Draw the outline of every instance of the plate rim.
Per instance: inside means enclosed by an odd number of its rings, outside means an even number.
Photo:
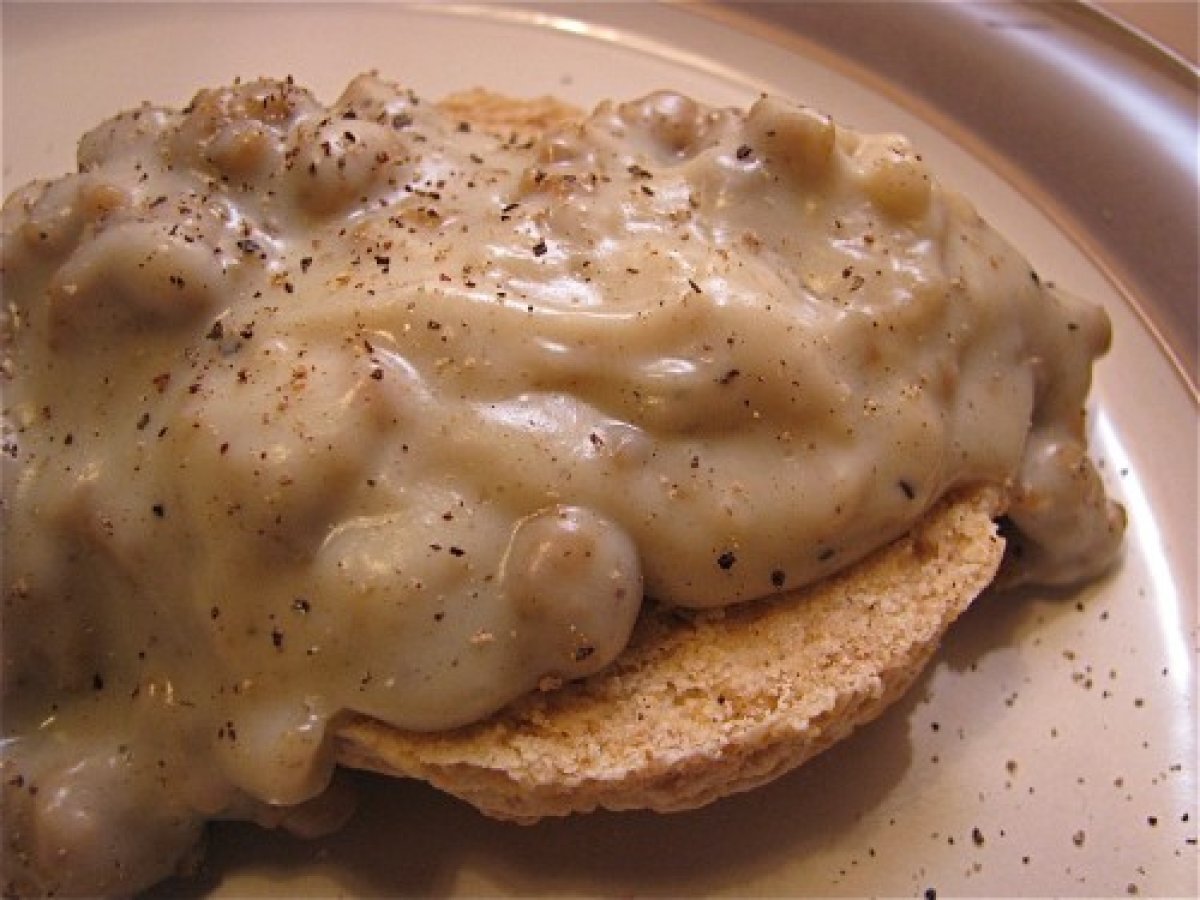
[[[903,0],[873,5],[873,17],[854,17],[854,29],[847,27],[838,3],[821,0],[792,3],[710,1],[684,4],[689,11],[782,47],[804,53],[888,99],[947,136],[1002,177],[1084,251],[1150,333],[1196,408],[1200,408],[1200,326],[1197,319],[1200,204],[1193,203],[1183,215],[1191,220],[1166,258],[1191,271],[1190,285],[1178,291],[1178,280],[1164,282],[1162,259],[1131,256],[1130,249],[1138,247],[1143,219],[1124,218],[1096,206],[1096,199],[1080,185],[1059,182],[1047,156],[1019,134],[994,127],[987,110],[965,104],[951,79],[936,78],[933,68],[907,67],[899,57],[873,57],[870,39],[902,32],[920,43],[909,53],[935,52],[954,36],[966,33],[974,51],[1011,57],[1022,65],[1037,65],[1040,54],[1075,56],[1137,86],[1144,95],[1158,97],[1173,134],[1193,141],[1191,178],[1164,161],[1169,152],[1153,144],[1138,141],[1138,147],[1155,157],[1156,176],[1173,182],[1165,193],[1181,198],[1194,196],[1200,162],[1200,75],[1182,59],[1088,3],[926,4]],[[1095,83],[1072,83],[1061,105],[1081,104],[1101,111],[1095,130],[1106,130],[1125,115]],[[1051,45],[1043,54],[1032,52],[1020,35],[1036,31],[1042,45]],[[1064,119],[1055,131],[1064,143],[1072,137]],[[919,13],[921,28],[913,27]],[[1025,92],[1023,100],[1038,96]]]

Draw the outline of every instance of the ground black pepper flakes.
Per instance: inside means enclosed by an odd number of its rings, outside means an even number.
[[[544,255],[549,251],[546,243],[543,239],[533,246],[532,251],[535,256],[540,257]]]
[[[730,369],[717,379],[717,382],[722,385],[729,385],[741,375],[740,369],[735,368]]]
[[[729,571],[736,563],[736,555],[731,551],[725,551],[718,556],[717,561],[717,565],[723,570]]]

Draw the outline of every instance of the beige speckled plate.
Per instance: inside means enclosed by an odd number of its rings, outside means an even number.
[[[946,180],[957,185],[1052,278],[1107,305],[1115,324],[1115,347],[1099,371],[1092,418],[1095,450],[1133,521],[1124,567],[1109,580],[1069,594],[986,598],[965,617],[912,695],[854,739],[773,786],[684,815],[602,814],[524,828],[493,823],[422,785],[363,777],[364,808],[343,833],[311,844],[233,824],[214,829],[209,864],[200,882],[166,884],[159,896],[632,895],[815,895],[910,894],[1196,895],[1197,410],[1194,387],[1196,339],[1195,76],[1085,8],[1036,5],[955,6],[767,4],[721,8],[632,5],[428,9],[393,5],[3,4],[3,183],[5,193],[30,176],[58,174],[71,165],[74,138],[108,114],[144,99],[183,104],[196,87],[259,74],[292,74],[330,100],[357,71],[376,68],[430,96],[478,83],[520,94],[552,92],[584,103],[672,85],[715,103],[743,103],[765,89],[805,100],[860,128],[901,130],[913,137]]]

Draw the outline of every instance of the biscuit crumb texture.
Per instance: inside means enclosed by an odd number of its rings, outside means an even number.
[[[510,131],[526,137],[536,137],[554,126],[582,117],[582,110],[552,96],[533,98],[514,98],[480,88],[475,88],[450,94],[438,101],[437,106],[444,113],[485,131]]]
[[[342,765],[426,780],[497,818],[523,822],[603,808],[678,811],[699,807],[722,796],[754,788],[784,774],[876,717],[908,688],[932,656],[944,631],[993,580],[1005,548],[993,521],[1001,511],[1001,492],[982,489],[943,500],[910,534],[816,586],[716,612],[699,613],[647,605],[628,648],[612,667],[593,677],[529,695],[481,723],[441,733],[402,732],[367,717],[352,718],[339,730],[338,753]]]

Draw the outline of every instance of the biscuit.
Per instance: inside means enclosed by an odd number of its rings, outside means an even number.
[[[648,605],[626,650],[611,668],[587,679],[529,695],[481,723],[441,733],[405,732],[365,717],[351,718],[338,732],[338,758],[342,764],[401,777],[421,778],[498,818],[523,822],[600,808],[678,811],[698,807],[725,795],[751,789],[786,773],[874,718],[905,692],[928,662],[946,629],[993,580],[1005,551],[993,519],[1001,512],[1002,494],[991,488],[970,491],[944,500],[907,535],[845,571],[808,588],[714,612],[698,613]]]

